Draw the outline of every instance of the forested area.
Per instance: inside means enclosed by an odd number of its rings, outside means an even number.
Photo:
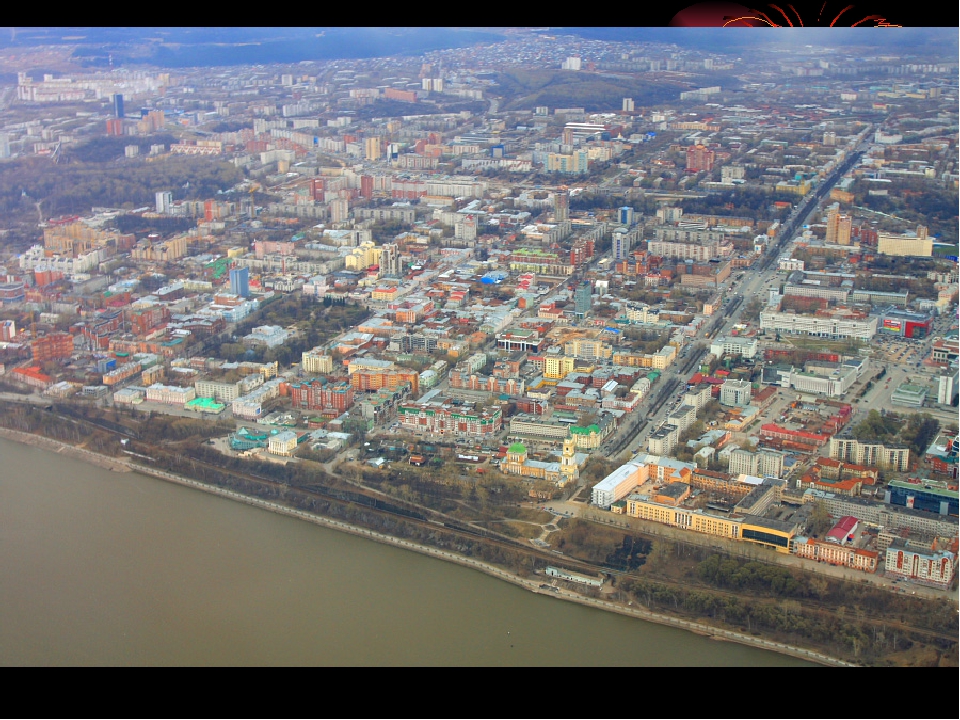
[[[88,213],[92,207],[132,208],[155,205],[155,192],[172,191],[175,199],[206,199],[228,189],[243,179],[243,171],[230,164],[196,156],[170,156],[164,158],[128,160],[117,164],[113,156],[108,161],[69,159],[55,165],[49,158],[29,157],[0,165],[0,211],[22,221],[37,222],[41,213],[44,219],[61,215]],[[41,205],[39,214],[36,205],[39,201]]]
[[[921,454],[927,449],[936,436],[939,429],[939,423],[926,413],[913,413],[908,416],[905,422],[903,418],[893,413],[883,414],[876,410],[870,410],[867,417],[853,428],[853,434],[860,442],[890,442],[897,441],[908,446],[914,455]]]
[[[637,102],[649,105],[676,99],[683,87],[667,83],[655,83],[639,79],[626,79],[603,76],[596,73],[582,73],[559,70],[517,69],[496,73],[497,93],[504,99],[504,110],[531,109],[539,105],[548,105],[554,107],[584,107],[587,112],[620,110],[623,97],[637,97]]]
[[[864,179],[859,180],[851,187],[854,194],[854,205],[901,218],[904,222],[880,219],[882,229],[899,232],[915,229],[918,224],[925,225],[931,235],[938,236],[937,241],[954,244],[958,242],[958,192],[942,187],[932,179],[918,178],[895,179],[890,182],[874,183]],[[880,189],[888,193],[884,195],[869,194]]]

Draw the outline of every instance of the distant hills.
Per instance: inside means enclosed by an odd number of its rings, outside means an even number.
[[[872,48],[888,51],[937,54],[956,61],[958,50],[957,28],[922,27],[884,28],[867,27],[743,28],[698,28],[644,27],[568,27],[550,29],[551,33],[576,35],[585,39],[628,42],[660,42],[673,43],[680,47],[718,52],[737,52],[744,49],[770,44],[802,46],[806,44],[847,48]]]
[[[0,32],[0,48],[58,45],[76,46],[75,58],[88,66],[108,65],[111,56],[115,65],[147,64],[174,68],[269,64],[287,64],[315,60],[352,59],[421,54],[433,50],[466,47],[479,43],[490,44],[502,41],[509,29],[418,27],[395,28],[319,27],[270,28],[226,27],[144,27],[124,28],[58,27],[54,28],[6,28]],[[917,27],[895,28],[856,27],[754,28],[589,27],[551,27],[539,31],[555,35],[571,35],[592,40],[672,43],[680,47],[723,53],[735,53],[768,45],[789,46],[817,45],[854,49],[871,48],[888,52],[956,60],[958,53],[957,28]]]
[[[106,64],[110,55],[116,64],[148,64],[169,67],[197,67],[304,62],[312,60],[352,59],[402,55],[416,55],[434,50],[464,47],[479,43],[489,44],[502,40],[504,36],[496,31],[434,27],[418,28],[100,28],[65,27],[12,29],[0,34],[0,48],[31,47],[46,45],[78,45],[76,57],[92,65]]]

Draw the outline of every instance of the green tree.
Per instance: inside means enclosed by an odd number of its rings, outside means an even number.
[[[763,307],[762,301],[758,297],[754,297],[746,302],[741,313],[741,319],[752,322],[758,321]]]
[[[832,519],[827,509],[826,504],[822,501],[815,501],[808,525],[808,531],[815,536],[819,536],[831,528],[833,523]]]

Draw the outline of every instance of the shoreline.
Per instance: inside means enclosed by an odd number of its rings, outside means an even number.
[[[493,565],[432,547],[409,541],[265,500],[260,499],[126,460],[117,459],[46,437],[0,427],[0,437],[33,447],[67,455],[114,472],[134,472],[305,521],[330,529],[344,532],[474,569],[533,593],[559,599],[661,625],[682,629],[713,640],[731,642],[771,651],[824,665],[850,667],[856,665],[817,652],[643,609],[588,597],[562,589],[546,591],[539,588],[544,578],[538,575],[535,579],[523,578]]]

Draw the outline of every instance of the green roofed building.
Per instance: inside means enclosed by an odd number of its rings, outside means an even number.
[[[184,404],[186,409],[207,414],[220,414],[225,408],[226,404],[218,403],[210,398],[197,398]]]
[[[575,443],[577,449],[598,449],[605,438],[613,430],[613,423],[605,422],[603,428],[596,424],[591,424],[587,426],[582,426],[574,425],[570,427],[570,433]]]
[[[266,432],[252,431],[245,427],[241,427],[236,432],[229,436],[229,443],[232,450],[239,451],[243,451],[258,448],[266,447],[269,441],[270,433]]]

